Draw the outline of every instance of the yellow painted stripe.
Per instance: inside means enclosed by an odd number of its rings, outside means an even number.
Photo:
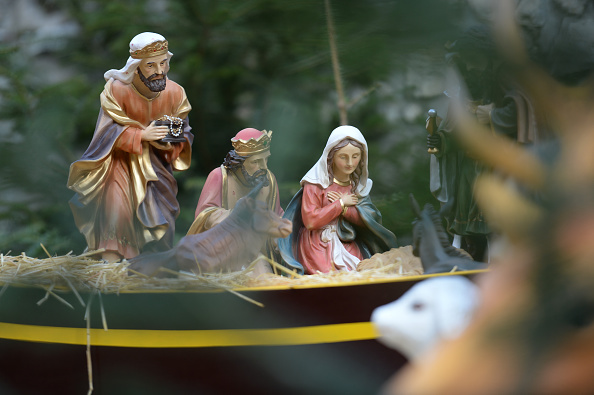
[[[110,329],[106,331],[102,329],[90,329],[90,345],[97,346],[127,347],[144,348],[181,348],[204,347],[298,345],[342,342],[375,339],[378,335],[371,322],[362,322],[277,329],[204,330],[138,330]],[[87,328],[56,327],[0,323],[0,338],[13,340],[80,345],[87,345]]]

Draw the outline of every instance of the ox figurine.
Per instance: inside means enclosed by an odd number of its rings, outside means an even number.
[[[409,195],[412,209],[417,218],[413,223],[413,255],[420,258],[425,274],[444,273],[455,271],[478,270],[488,268],[487,264],[475,261],[462,253],[450,245],[447,235],[442,225],[439,215],[431,205],[427,204],[422,211],[413,195]]]
[[[267,208],[264,202],[259,201],[255,198],[262,187],[261,183],[247,195],[239,200],[230,215],[223,221],[214,227],[202,233],[184,236],[174,248],[163,252],[143,254],[131,259],[129,268],[137,272],[152,276],[162,267],[173,270],[180,270],[194,272],[217,272],[221,270],[236,271],[256,259],[268,238],[285,238],[291,233],[292,227],[291,221],[282,218]]]
[[[391,303],[376,308],[372,314],[371,321],[379,334],[378,340],[385,345],[398,351],[413,362],[436,346],[440,341],[457,337],[467,326],[478,303],[478,291],[475,285],[465,277],[459,276],[444,276],[427,279],[416,284],[397,300]]]

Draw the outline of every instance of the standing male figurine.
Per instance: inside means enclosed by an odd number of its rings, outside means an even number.
[[[70,203],[77,227],[85,237],[90,250],[103,249],[102,258],[111,261],[134,257],[143,251],[167,249],[173,247],[175,220],[179,213],[179,205],[176,198],[177,184],[172,172],[186,170],[190,167],[192,135],[187,116],[191,108],[183,87],[166,78],[172,53],[168,51],[168,43],[162,35],[147,32],[136,35],[130,42],[130,57],[122,70],[111,69],[104,76],[107,82],[100,97],[101,107],[93,138],[82,158],[72,164],[67,186],[76,192]],[[155,120],[165,120],[170,126],[157,126]]]
[[[500,61],[495,45],[490,36],[489,30],[483,27],[475,27],[466,31],[464,35],[448,46],[449,52],[446,57],[459,71],[468,92],[469,100],[465,104],[469,117],[474,117],[477,122],[490,128],[493,132],[525,145],[538,145],[551,137],[550,133],[544,126],[547,121],[536,115],[530,99],[516,84],[506,64]],[[437,150],[431,160],[430,187],[431,191],[441,204],[440,214],[447,220],[447,230],[454,235],[454,246],[465,249],[476,261],[488,261],[488,242],[491,235],[491,229],[474,197],[474,183],[480,173],[492,171],[485,164],[469,156],[464,148],[459,145],[457,138],[458,121],[449,108],[448,112],[441,125],[426,125],[437,131],[427,136],[427,148]],[[451,95],[450,99],[459,100],[458,94]]]
[[[194,221],[187,234],[202,233],[223,221],[229,214],[239,199],[245,196],[257,185],[262,181],[266,182],[256,199],[266,202],[269,209],[282,216],[284,212],[280,206],[278,187],[275,176],[267,167],[267,162],[270,155],[271,131],[262,131],[252,128],[246,128],[237,133],[231,140],[233,148],[226,156],[223,165],[211,171],[202,190],[197,206]],[[268,258],[279,261],[275,254],[276,244],[273,240],[268,240],[264,253]],[[258,271],[271,271],[268,264],[259,266]]]

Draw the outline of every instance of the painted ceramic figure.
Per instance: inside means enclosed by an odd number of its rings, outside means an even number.
[[[275,176],[267,167],[267,162],[270,155],[271,131],[262,131],[252,128],[246,128],[237,133],[231,140],[233,148],[227,155],[222,165],[210,172],[203,188],[196,208],[195,219],[187,234],[201,233],[212,228],[229,216],[239,199],[247,195],[257,185],[263,180],[265,185],[257,195],[257,200],[265,202],[268,208],[280,216],[284,213],[280,205],[278,187]],[[278,261],[276,242],[271,238],[262,253],[271,259]],[[271,271],[270,265],[262,263],[259,271]]]
[[[358,129],[352,126],[340,126],[332,132],[320,159],[301,180],[302,189],[295,195],[286,210],[285,217],[293,221],[293,233],[288,239],[278,240],[284,262],[288,267],[310,274],[340,270],[355,270],[359,262],[375,253],[383,252],[397,247],[396,236],[381,225],[381,215],[369,197],[373,182],[368,176],[368,152],[366,140]]]
[[[212,228],[201,233],[189,234],[182,238],[173,249],[162,252],[142,254],[130,260],[129,269],[150,276],[162,276],[168,274],[160,273],[160,269],[180,270],[198,273],[217,273],[223,271],[239,271],[257,259],[267,242],[272,239],[286,237],[292,230],[291,222],[283,218],[268,208],[266,202],[255,199],[265,182],[260,182],[250,193],[238,200],[224,220]],[[249,274],[255,276],[260,275],[268,263],[260,259]]]
[[[179,213],[179,205],[177,201],[177,184],[172,172],[186,170],[190,167],[192,135],[187,116],[191,109],[183,87],[166,78],[172,53],[168,51],[168,43],[162,35],[146,32],[134,37],[130,43],[130,56],[124,68],[105,72],[106,84],[100,97],[101,107],[93,138],[82,158],[71,165],[67,187],[76,192],[70,203],[77,227],[85,237],[90,250],[105,249],[101,257],[110,261],[134,257],[143,251],[170,249],[173,245],[175,220]],[[166,118],[175,119],[181,122],[175,129],[165,126],[156,126],[154,121]],[[183,138],[183,142],[165,142],[161,139],[173,134]]]

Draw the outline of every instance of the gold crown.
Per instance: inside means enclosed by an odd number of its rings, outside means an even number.
[[[130,56],[135,59],[142,59],[150,57],[164,54],[168,52],[168,42],[165,40],[161,41],[156,41],[138,50],[134,50],[130,49]]]
[[[263,130],[262,135],[257,138],[250,138],[249,140],[245,140],[233,138],[231,140],[233,146],[237,154],[241,156],[251,156],[265,151],[270,150],[270,146],[272,131]]]

